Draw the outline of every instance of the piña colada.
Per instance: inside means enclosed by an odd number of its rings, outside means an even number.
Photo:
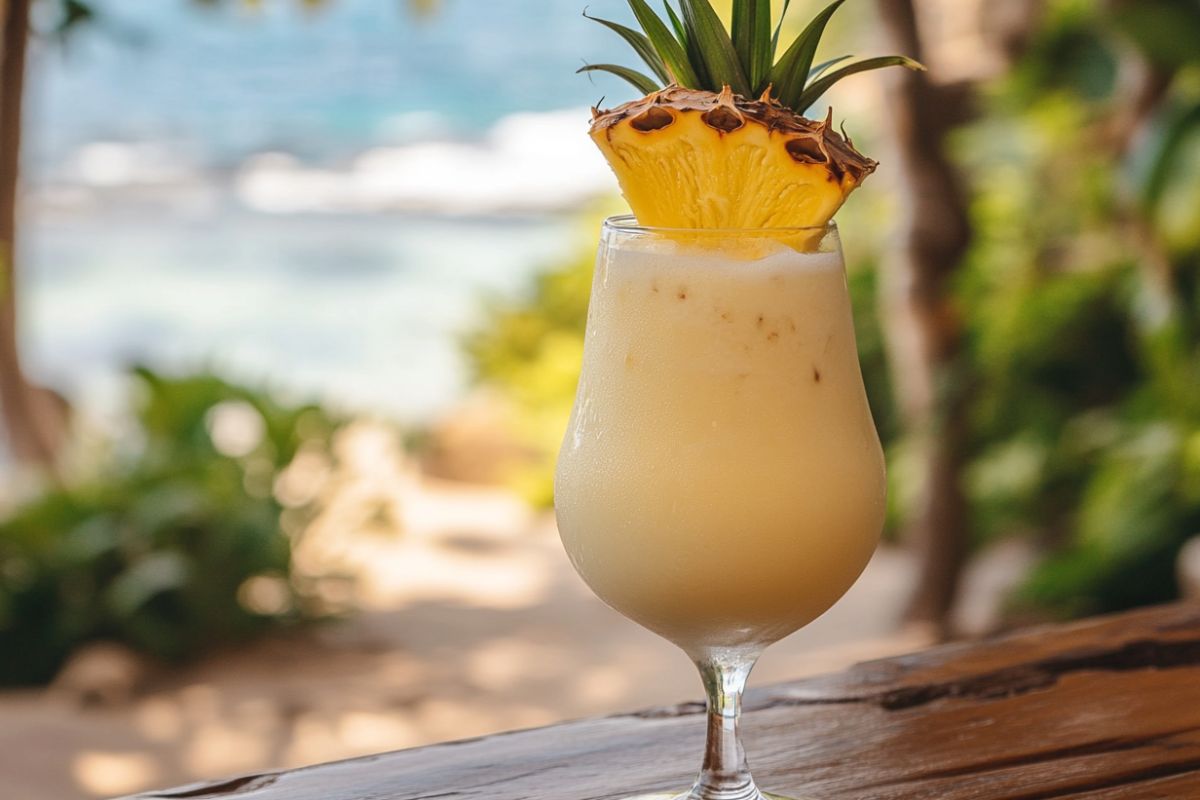
[[[712,240],[704,250],[611,223],[605,233],[595,278],[578,400],[559,458],[555,498],[561,537],[575,568],[599,596],[619,611],[696,655],[714,647],[763,646],[799,629],[830,607],[855,581],[874,549],[882,526],[885,493],[882,455],[863,390],[841,257],[834,233],[827,234],[821,250],[805,253],[766,239],[767,254],[749,261],[741,257],[749,235],[730,240],[727,253]]]
[[[819,122],[801,115],[831,85],[852,73],[892,65],[920,68],[906,57],[888,56],[840,66],[844,58],[813,66],[819,39],[841,0],[828,5],[778,59],[769,0],[732,0],[732,29],[728,32],[707,0],[679,0],[662,19],[642,0],[627,0],[643,31],[598,19],[630,43],[654,76],[611,63],[585,66],[623,76],[646,96],[607,111],[594,110],[590,134],[612,167],[635,217],[606,222],[592,290],[581,379],[556,474],[556,508],[561,536],[572,563],[597,594],[616,609],[682,647],[699,666],[708,696],[708,738],[702,770],[693,788],[675,800],[761,800],[737,736],[737,720],[744,683],[761,649],[822,614],[852,585],[874,550],[885,516],[884,464],[860,375],[838,234],[829,220],[877,165],[833,127],[832,112]]]

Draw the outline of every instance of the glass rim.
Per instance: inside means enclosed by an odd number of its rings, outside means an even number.
[[[672,235],[706,235],[745,236],[751,235],[773,237],[819,233],[836,233],[838,229],[837,222],[831,219],[826,225],[816,226],[763,227],[749,228],[692,228],[640,225],[634,214],[621,214],[607,217],[603,223],[603,229],[622,233]]]

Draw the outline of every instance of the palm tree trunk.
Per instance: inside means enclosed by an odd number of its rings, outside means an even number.
[[[905,613],[907,621],[930,624],[945,634],[948,616],[953,607],[969,541],[969,510],[961,478],[967,458],[967,377],[964,373],[963,329],[952,304],[951,279],[960,264],[971,239],[965,191],[943,148],[946,135],[962,118],[962,97],[951,99],[949,90],[932,85],[924,72],[895,71],[887,96],[887,108],[903,185],[905,218],[883,263],[881,303],[898,402],[908,435],[920,451],[920,492],[905,524],[905,537],[919,554],[919,573]],[[890,49],[921,59],[922,48],[912,0],[876,0]]]
[[[62,426],[57,405],[49,401],[51,395],[29,384],[22,367],[19,353],[16,254],[16,222],[24,88],[30,0],[0,0],[0,22],[3,26],[0,55],[0,417],[8,447],[19,461],[53,470]]]

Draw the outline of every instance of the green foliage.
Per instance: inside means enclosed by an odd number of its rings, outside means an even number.
[[[896,411],[889,373],[885,336],[877,310],[879,272],[877,264],[870,259],[849,262],[847,278],[854,318],[856,340],[863,377],[874,421],[882,441],[894,441],[900,436],[900,421]]]
[[[1113,4],[1111,14],[1111,27],[1130,39],[1156,64],[1169,67],[1179,67],[1200,62],[1200,6],[1193,0],[1127,0]]]
[[[995,87],[987,116],[959,141],[960,158],[978,185],[972,215],[977,239],[959,288],[970,331],[970,358],[976,378],[973,426],[975,455],[967,480],[979,539],[1026,533],[1043,543],[1050,555],[1013,597],[1016,609],[1062,616],[1089,614],[1171,599],[1176,596],[1175,562],[1181,544],[1200,532],[1196,431],[1200,429],[1200,206],[1195,202],[1200,140],[1194,133],[1200,109],[1196,72],[1175,75],[1165,102],[1121,163],[1109,137],[1120,109],[1114,31],[1158,59],[1173,50],[1123,22],[1128,5],[1114,4],[1114,13],[1068,0],[1053,5],[1027,56],[1010,77]],[[1154,22],[1155,35],[1186,41],[1184,24],[1173,32]]]
[[[626,26],[596,17],[590,17],[585,10],[583,16],[605,26],[622,37],[633,48],[646,64],[663,83],[670,81],[670,73],[662,59],[647,36]]]
[[[775,47],[772,36],[771,15],[771,0],[751,0],[746,2],[735,4],[731,30],[732,40],[736,47],[738,61],[746,66],[746,76],[752,86],[758,86],[768,74],[772,65]]]
[[[1017,600],[1064,615],[1082,616],[1172,600],[1178,595],[1175,564],[1181,546],[1200,530],[1200,437],[1193,426],[1190,430],[1162,421],[1117,426],[1111,433],[1116,440],[1089,458],[1087,479],[1081,488],[1073,538],[1061,551],[1046,560],[1022,588]]]
[[[785,105],[793,105],[786,100],[796,100],[801,95],[810,76],[810,72],[820,41],[831,18],[846,0],[835,0],[813,19],[774,66],[769,75],[773,90]]]
[[[171,660],[192,656],[208,648],[304,619],[312,614],[311,597],[290,572],[291,539],[281,531],[282,506],[272,494],[275,480],[301,448],[326,447],[337,423],[315,406],[287,406],[212,376],[169,379],[141,369],[135,373],[140,397],[134,426],[90,478],[72,486],[51,491],[0,521],[0,685],[44,682],[50,679],[70,652],[81,643],[98,639],[117,640],[155,657]],[[253,597],[255,584],[267,592],[269,603]],[[302,518],[310,509],[288,509]]]
[[[747,97],[753,90],[746,76],[751,64],[743,64],[727,30],[708,0],[679,0],[692,63],[707,85],[716,87],[729,86],[737,93]],[[734,0],[734,18],[745,16],[740,7],[755,0]],[[767,46],[764,41],[760,46]]]
[[[709,0],[679,0],[682,13],[678,15],[668,0],[664,4],[670,27],[642,0],[627,0],[645,35],[605,19],[587,17],[618,33],[648,65],[662,83],[632,69],[608,64],[589,64],[577,71],[605,71],[623,78],[645,95],[671,83],[690,88],[720,92],[725,85],[744,97],[758,97],[771,88],[771,96],[786,107],[803,112],[838,81],[853,74],[891,66],[924,69],[918,62],[900,55],[866,59],[841,68],[817,79],[819,72],[812,69],[815,54],[828,22],[845,0],[835,0],[820,13],[776,61],[779,39],[789,3],[784,3],[783,14],[772,32],[769,0],[732,0],[732,31],[727,30]],[[831,60],[822,66],[827,67],[849,56]]]
[[[582,357],[583,338],[594,262],[594,242],[582,246],[579,256],[565,264],[548,268],[537,276],[529,294],[515,301],[494,301],[488,306],[483,323],[466,337],[463,345],[473,367],[475,380],[500,389],[516,410],[515,429],[533,453],[532,461],[514,466],[513,482],[531,502],[546,508],[552,504],[553,467],[562,432],[566,427],[572,405]]]
[[[581,73],[597,71],[610,73],[625,80],[643,93],[648,94],[655,92],[661,87],[650,77],[633,69],[613,64],[599,63],[597,64],[589,64],[579,68],[576,73]]]

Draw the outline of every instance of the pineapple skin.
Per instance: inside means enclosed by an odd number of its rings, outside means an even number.
[[[734,95],[727,86],[720,94],[673,86],[605,112],[594,109],[590,134],[616,174],[622,190],[641,226],[688,229],[756,229],[825,227],[852,191],[877,167],[875,162],[856,151],[851,142],[832,129],[832,115],[821,123],[809,120],[769,99],[769,92],[756,102]]]

